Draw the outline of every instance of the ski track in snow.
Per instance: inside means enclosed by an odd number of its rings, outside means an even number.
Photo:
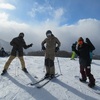
[[[62,58],[58,57],[59,62],[62,74],[62,75],[52,80],[42,88],[41,89],[37,89],[36,86],[28,86],[27,84],[31,82],[35,82],[39,80],[45,75],[44,58],[45,57],[40,57],[26,56],[24,57],[25,61],[26,67],[30,74],[26,74],[21,70],[21,66],[19,61],[18,58],[14,59],[10,66],[6,75],[2,76],[0,76],[0,100],[100,100],[100,95],[94,92],[94,90],[88,87],[87,84],[82,84],[84,83],[79,82],[79,80],[75,79],[75,76],[80,76],[78,58],[75,59],[77,60],[70,60],[70,58]],[[97,83],[96,84],[99,91],[100,93],[100,74],[99,76],[100,70],[100,60],[93,60],[92,65],[92,73],[96,79]],[[4,58],[0,58],[0,73],[2,72],[3,68],[4,65],[8,58],[6,57]],[[59,70],[59,67],[57,59],[55,57],[55,65],[56,73],[57,73],[61,74]],[[39,78],[34,78],[36,76]]]

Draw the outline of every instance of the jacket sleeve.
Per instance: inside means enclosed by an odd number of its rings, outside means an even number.
[[[56,38],[56,43],[59,45],[56,47],[60,47],[61,45],[60,40],[59,42],[58,38]]]
[[[46,42],[46,38],[43,42],[42,40],[41,46],[45,46],[44,45]]]
[[[26,49],[32,46],[32,44],[26,45],[26,43],[23,38],[23,45],[24,49]]]
[[[86,38],[86,41],[90,48],[90,52],[91,51],[95,50],[95,48],[91,41],[90,42],[89,38]]]

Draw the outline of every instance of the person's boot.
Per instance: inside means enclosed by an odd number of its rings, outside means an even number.
[[[87,85],[91,88],[93,88],[95,85],[95,83],[90,83]]]
[[[86,82],[86,79],[79,78],[80,82]]]
[[[93,79],[93,80],[89,82],[88,86],[91,88],[93,88],[95,85],[95,79]]]
[[[27,69],[25,68],[21,69],[26,73],[28,73]]]
[[[91,88],[93,88],[95,85],[95,80],[92,74],[89,78],[89,82],[88,86]]]
[[[50,76],[51,79],[55,77],[54,73],[53,75],[52,73]]]
[[[49,78],[49,74],[47,72],[44,77],[45,78]]]
[[[4,69],[1,74],[2,75],[6,74],[7,73],[6,69]]]

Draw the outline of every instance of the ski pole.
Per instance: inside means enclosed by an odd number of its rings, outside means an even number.
[[[56,57],[57,59],[59,70],[61,75],[62,75],[61,68],[60,66],[58,57]]]

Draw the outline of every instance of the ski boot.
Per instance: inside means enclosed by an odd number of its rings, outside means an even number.
[[[80,82],[86,82],[86,79],[79,78]]]
[[[54,73],[53,75],[52,73],[50,76],[51,79],[55,77]]]
[[[48,78],[49,78],[49,74],[47,72],[44,77],[45,79]]]
[[[91,88],[93,88],[95,85],[95,83],[90,83],[87,85]]]
[[[28,73],[27,69],[25,68],[21,69],[26,73]]]
[[[2,76],[8,72],[4,69],[1,74]]]

